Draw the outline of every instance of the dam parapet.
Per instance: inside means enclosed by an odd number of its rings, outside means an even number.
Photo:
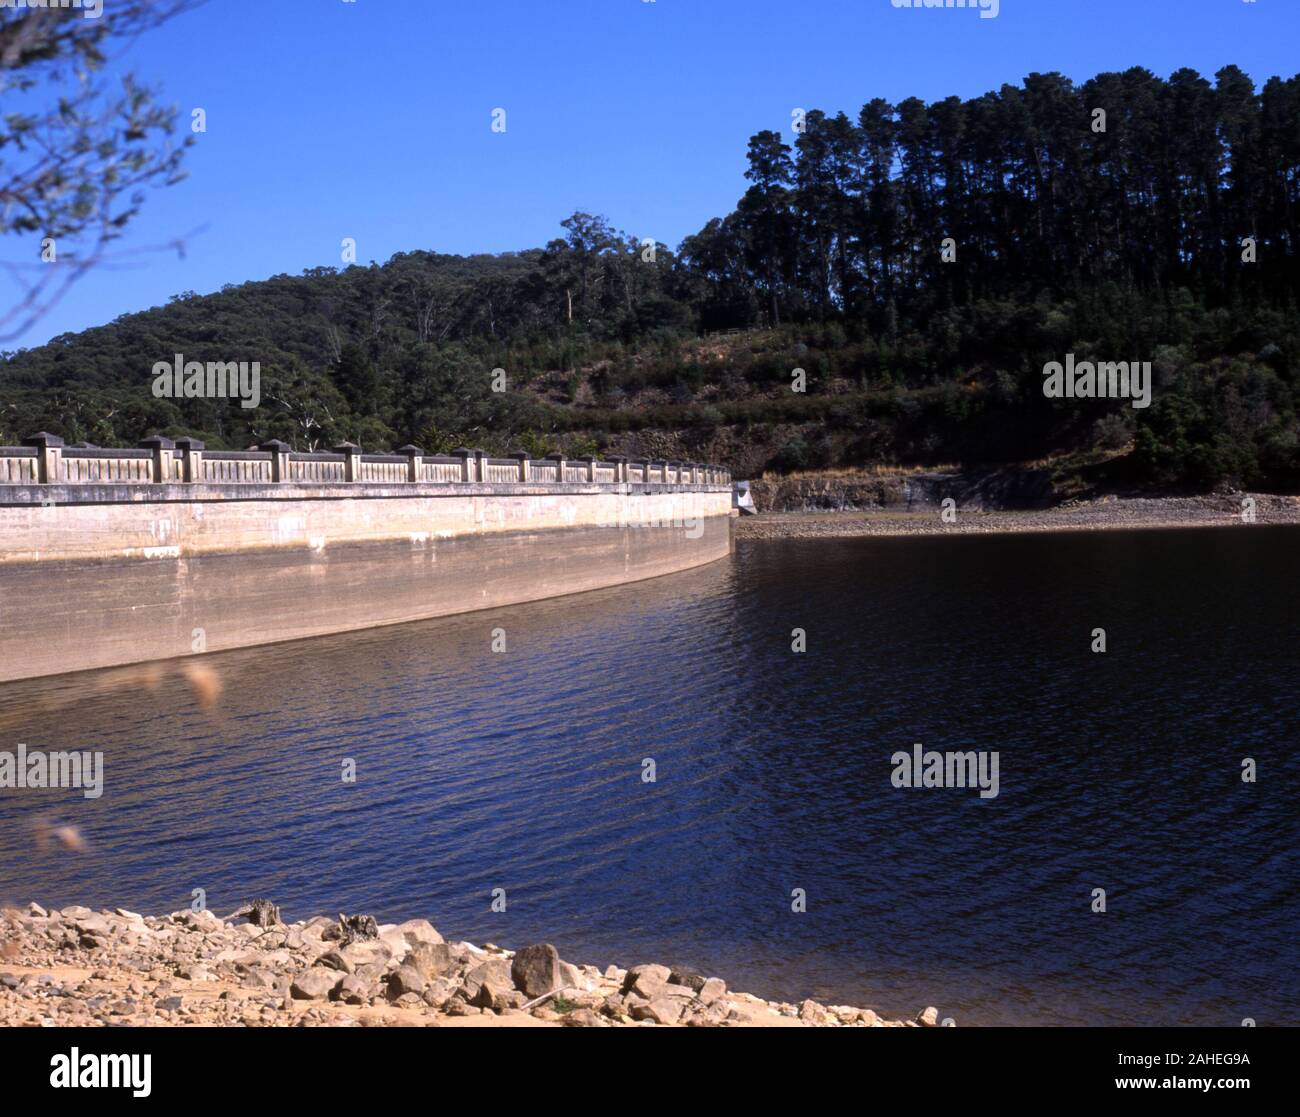
[[[114,484],[209,484],[340,483],[527,484],[531,482],[575,484],[730,484],[730,472],[720,466],[672,460],[569,458],[557,453],[538,460],[521,451],[504,458],[494,458],[477,449],[459,448],[448,455],[426,455],[421,448],[409,445],[387,454],[364,454],[356,444],[342,443],[331,452],[296,452],[278,439],[262,443],[256,451],[211,451],[198,439],[151,437],[133,449],[107,449],[83,443],[67,447],[60,437],[40,432],[25,441],[22,447],[0,447],[0,485]]]
[[[281,442],[266,442],[257,451],[208,451],[198,440],[151,438],[133,450],[68,445],[44,433],[0,452],[0,654],[0,681],[197,654],[412,621],[619,585],[710,563],[731,551],[731,481],[727,469],[695,462],[487,455],[473,448],[432,456],[411,445],[387,454],[367,454],[347,443],[328,453],[297,453]],[[36,630],[46,634],[34,650],[30,635]]]

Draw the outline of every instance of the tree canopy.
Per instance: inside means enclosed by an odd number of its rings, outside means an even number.
[[[1239,68],[1224,67],[1212,82],[1185,68],[1163,79],[1141,68],[1076,83],[1045,73],[972,99],[869,101],[856,116],[813,111],[790,141],[767,129],[749,139],[746,185],[732,212],[712,219],[673,250],[622,234],[603,216],[575,212],[546,247],[490,257],[403,252],[381,265],[323,268],[193,296],[4,358],[0,368],[0,431],[9,441],[40,428],[101,443],[131,441],[154,429],[239,446],[273,435],[305,447],[348,438],[367,446],[403,443],[623,447],[658,430],[698,456],[724,458],[739,471],[876,463],[1011,462],[1071,452],[1121,458],[1124,479],[1156,485],[1300,484],[1295,382],[1300,288],[1300,78],[1272,78],[1259,89]],[[156,400],[149,394],[149,368],[179,351],[188,359],[261,361],[264,405],[252,412],[222,400]],[[1138,412],[1123,401],[1045,400],[1041,368],[1071,351],[1086,359],[1152,361],[1155,371],[1154,405]],[[492,391],[492,369],[505,369],[509,391]],[[793,369],[805,370],[807,393],[791,391]]]

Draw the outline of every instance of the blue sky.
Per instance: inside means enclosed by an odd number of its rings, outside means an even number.
[[[1300,0],[1002,0],[995,20],[964,10],[897,10],[886,0],[210,0],[206,6],[141,39],[121,60],[183,111],[203,107],[209,127],[188,158],[189,179],[150,196],[123,249],[188,238],[185,258],[155,252],[88,276],[13,349],[163,303],[173,294],[340,263],[340,240],[354,236],[361,264],[413,249],[460,253],[524,249],[561,235],[558,222],[577,208],[607,215],[616,227],[672,245],[731,208],[742,191],[747,138],[764,127],[789,132],[792,108],[856,111],[870,98],[973,96],[1036,71],[1060,71],[1076,79],[1140,64],[1162,75],[1188,65],[1207,75],[1233,62],[1261,81],[1300,70]],[[495,108],[506,109],[506,132],[490,130]],[[16,241],[0,248],[14,259]]]

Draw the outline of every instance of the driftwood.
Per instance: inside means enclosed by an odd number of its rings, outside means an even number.
[[[565,985],[544,994],[522,1005],[520,1011],[527,1011],[553,997],[558,997],[560,994],[571,991],[578,991],[578,986]]]
[[[338,922],[334,927],[327,928],[321,938],[332,941],[337,940],[341,946],[346,946],[354,942],[373,940],[379,936],[377,921],[370,915],[357,915],[349,916],[339,913]]]
[[[282,923],[279,907],[267,899],[255,899],[248,902],[234,912],[223,918],[225,922],[245,916],[251,924],[261,927],[271,927]]]

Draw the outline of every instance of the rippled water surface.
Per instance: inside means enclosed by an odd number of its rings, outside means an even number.
[[[290,917],[360,909],[387,920],[426,916],[449,936],[516,946],[546,938],[575,961],[686,964],[762,995],[870,1005],[900,1015],[933,1003],[959,1023],[1300,1023],[1300,700],[1299,533],[1260,527],[1187,532],[740,543],[733,557],[698,570],[614,590],[430,622],[210,657],[225,690],[206,711],[176,673],[149,687],[135,672],[0,686],[0,747],[103,749],[106,793],[93,802],[72,791],[0,791],[0,899],[176,910],[200,887],[219,913],[254,895],[273,897]],[[890,756],[912,746],[1000,752],[1000,794],[892,787]],[[88,843],[83,853],[37,846],[38,823],[76,824]],[[1092,629],[1106,629],[1108,653],[1091,653]],[[1242,758],[1257,761],[1258,782],[1242,783]],[[793,628],[807,631],[807,653],[791,653]],[[791,912],[792,889],[806,889],[807,913]],[[506,889],[507,911],[489,910],[495,888]],[[1106,889],[1107,912],[1090,910],[1095,888]],[[345,757],[356,760],[356,783],[340,779]],[[641,781],[644,758],[655,760],[657,783]],[[491,652],[495,628],[505,629],[506,652]]]

